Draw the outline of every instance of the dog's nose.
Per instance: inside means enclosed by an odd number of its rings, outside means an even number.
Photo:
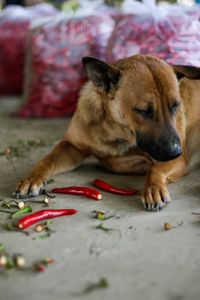
[[[174,144],[170,146],[167,152],[168,158],[169,160],[174,159],[181,155],[182,154],[181,145],[180,143],[174,143]]]
[[[160,139],[150,139],[149,136],[141,135],[137,132],[136,137],[137,143],[140,149],[152,156],[152,158],[156,159],[158,161],[164,162],[175,159],[182,154],[181,147],[181,142],[179,136],[176,134],[167,135],[167,134],[160,137]]]

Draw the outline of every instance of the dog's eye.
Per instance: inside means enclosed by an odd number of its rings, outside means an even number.
[[[143,110],[143,109],[134,108],[132,109],[143,117],[143,118],[151,120],[154,118],[154,114],[153,107],[151,106],[147,107],[149,108]]]
[[[172,107],[171,110],[172,115],[175,115],[177,111],[179,106],[180,106],[180,103],[176,102],[174,102]]]

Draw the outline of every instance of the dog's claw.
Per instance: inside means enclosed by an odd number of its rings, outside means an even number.
[[[161,210],[167,207],[167,204],[166,206],[167,202],[165,205],[160,205],[159,211],[160,210]]]
[[[163,198],[162,196],[162,200],[164,203],[164,207],[170,203],[170,199],[167,198]]]
[[[24,199],[28,198],[28,195],[25,195],[20,192],[21,191],[15,190],[17,191],[13,192],[13,197],[17,199]]]
[[[19,196],[20,191],[19,190],[15,190],[12,195],[14,198],[18,198]]]
[[[155,207],[154,204],[150,204],[148,205],[147,203],[147,210],[150,211],[155,211]]]
[[[163,197],[161,198],[164,203],[167,203],[167,199]]]
[[[155,204],[153,204],[152,207],[152,211],[156,212],[157,211],[159,210],[159,204],[157,203]]]
[[[148,208],[148,204],[147,203],[143,203],[144,208],[147,209]]]
[[[35,197],[39,195],[38,193],[34,193],[32,189],[30,189],[28,195],[29,198]]]
[[[144,207],[147,211],[151,211],[156,212],[161,210],[167,206],[168,202],[164,202],[163,204],[161,203],[155,203],[151,204],[153,203],[148,204],[146,201],[143,205]]]

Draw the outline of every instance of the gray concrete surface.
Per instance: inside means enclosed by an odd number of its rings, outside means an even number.
[[[32,228],[28,229],[31,235],[27,236],[19,232],[0,230],[0,243],[4,244],[8,253],[22,253],[27,261],[27,265],[31,265],[44,257],[51,257],[55,259],[55,263],[48,266],[44,273],[38,273],[30,269],[22,271],[14,269],[8,270],[0,269],[0,300],[31,300],[35,299],[46,300],[82,299],[93,300],[106,299],[125,300],[156,300],[195,300],[200,299],[200,216],[192,215],[193,211],[200,212],[200,186],[199,179],[200,171],[196,170],[178,182],[169,186],[172,202],[166,209],[157,213],[145,212],[140,202],[140,195],[143,187],[144,179],[141,175],[137,177],[111,174],[99,166],[96,160],[90,159],[77,169],[71,172],[54,176],[55,182],[48,185],[48,189],[59,186],[72,185],[92,186],[92,180],[98,177],[106,180],[114,185],[126,188],[137,188],[140,192],[135,196],[122,196],[114,195],[103,192],[103,198],[100,202],[86,198],[67,195],[58,195],[51,203],[50,208],[73,208],[79,210],[77,215],[53,219],[51,227],[55,232],[45,239],[34,240],[33,237],[37,235]],[[0,156],[0,197],[9,200],[17,182],[29,173],[37,162],[63,137],[69,120],[62,119],[52,120],[21,120],[9,117],[9,113],[19,104],[15,99],[1,99],[0,104],[0,152],[4,151],[6,147],[16,145],[18,140],[49,139],[45,145],[22,151],[19,157]],[[98,282],[101,277],[106,278],[109,284],[107,288],[95,290],[89,293],[77,295],[73,293],[83,291],[88,285]],[[92,217],[92,210],[100,210],[114,217],[102,222]],[[44,208],[35,201],[42,200],[44,196],[39,196],[31,205],[34,211]],[[105,232],[95,228],[100,223],[115,230]],[[9,217],[7,213],[0,213],[0,223],[6,223]],[[177,227],[165,232],[163,225],[165,221]]]

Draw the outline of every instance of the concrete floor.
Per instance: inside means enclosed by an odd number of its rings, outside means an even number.
[[[54,187],[73,185],[87,186],[92,187],[92,181],[96,178],[102,178],[114,185],[126,188],[135,188],[139,190],[139,194],[135,196],[119,196],[103,192],[103,199],[99,202],[86,198],[67,195],[58,195],[51,203],[50,208],[73,208],[78,210],[78,214],[73,216],[52,219],[51,229],[55,231],[49,238],[34,240],[33,237],[37,235],[32,228],[28,229],[31,235],[27,236],[19,232],[0,230],[0,243],[4,244],[8,253],[20,253],[24,255],[28,266],[45,257],[51,257],[55,259],[55,263],[48,266],[44,273],[38,273],[28,269],[23,271],[14,269],[8,270],[0,269],[0,300],[28,300],[37,299],[44,300],[85,299],[146,300],[167,300],[200,299],[200,217],[191,213],[200,211],[200,186],[199,182],[200,170],[196,170],[178,182],[169,186],[172,200],[171,204],[161,212],[153,213],[144,211],[140,201],[140,196],[145,178],[112,174],[100,167],[96,160],[88,160],[79,168],[71,172],[54,176],[55,182],[47,186],[49,190]],[[0,156],[0,197],[9,200],[17,182],[28,174],[39,160],[63,137],[69,120],[62,119],[52,120],[21,120],[9,117],[9,112],[19,105],[16,99],[1,99],[0,104],[0,152],[4,151],[6,147],[16,145],[18,140],[48,139],[45,145],[26,149],[16,158]],[[91,284],[98,282],[102,278],[107,278],[108,288],[99,289],[83,294],[74,294],[82,291]],[[100,210],[114,217],[104,221],[93,219],[93,210]],[[0,213],[0,223],[7,223],[10,214]],[[165,232],[163,225],[165,221],[177,227]],[[34,211],[42,209],[42,204],[35,202],[30,202]],[[100,223],[113,230],[106,232],[95,228]],[[40,196],[35,201],[42,200],[44,196]]]

